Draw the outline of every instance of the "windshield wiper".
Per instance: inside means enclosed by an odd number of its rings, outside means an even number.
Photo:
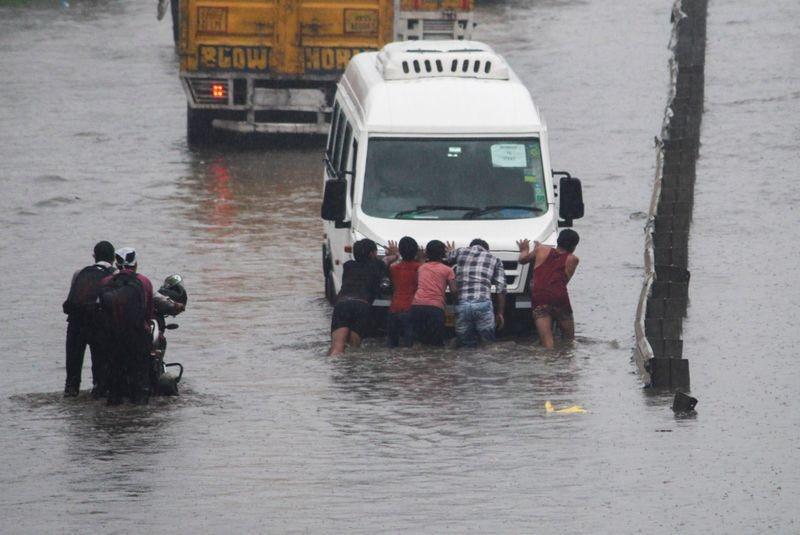
[[[472,212],[479,211],[479,208],[463,206],[439,205],[421,205],[414,209],[397,212],[394,216],[394,218],[402,218],[411,215],[417,215],[440,210],[456,210],[468,212]]]
[[[473,219],[485,214],[502,210],[521,210],[535,212],[539,213],[544,211],[543,209],[534,206],[518,205],[493,205],[480,209],[476,209],[464,214],[463,219]]]

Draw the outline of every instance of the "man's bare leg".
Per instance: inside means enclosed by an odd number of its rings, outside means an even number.
[[[344,353],[350,330],[348,327],[341,327],[331,332],[331,346],[329,352],[329,356],[336,356]]]
[[[359,348],[361,344],[362,339],[360,335],[357,333],[351,330],[349,333],[349,342],[351,347],[354,348]]]
[[[554,348],[554,340],[552,330],[552,320],[549,316],[545,317],[535,318],[535,324],[540,341],[545,348],[552,349]]]
[[[568,320],[560,321],[559,324],[562,334],[562,339],[565,341],[569,341],[574,340],[575,332],[575,326],[574,319],[570,319]]]

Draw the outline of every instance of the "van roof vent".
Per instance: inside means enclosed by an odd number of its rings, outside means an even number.
[[[507,80],[509,76],[509,69],[502,57],[497,54],[487,45],[473,41],[406,41],[387,44],[378,54],[378,69],[385,80],[394,80],[439,77],[456,77]]]

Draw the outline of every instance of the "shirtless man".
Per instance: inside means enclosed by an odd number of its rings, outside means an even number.
[[[559,323],[563,340],[573,340],[575,331],[573,314],[567,290],[567,284],[574,274],[579,262],[578,258],[573,253],[579,242],[579,235],[573,229],[565,229],[559,234],[555,248],[534,241],[534,249],[530,252],[530,240],[524,239],[516,241],[520,251],[518,261],[522,265],[533,261],[534,266],[531,295],[531,305],[533,317],[540,341],[547,349],[554,348],[553,321]]]

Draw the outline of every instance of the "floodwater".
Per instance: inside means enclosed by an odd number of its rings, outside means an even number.
[[[323,299],[320,257],[321,144],[237,140],[224,146],[191,152],[185,142],[185,106],[168,21],[155,21],[155,2],[128,0],[17,1],[0,3],[0,70],[3,74],[3,102],[0,106],[0,297],[0,360],[0,533],[172,531],[180,533],[391,532],[436,533],[800,533],[800,405],[795,370],[800,337],[793,323],[800,296],[794,246],[800,239],[797,137],[800,132],[800,5],[793,0],[750,2],[712,0],[709,6],[706,102],[690,248],[691,300],[683,335],[698,412],[694,418],[675,418],[670,395],[644,392],[632,364],[633,320],[643,272],[643,231],[656,161],[653,137],[659,134],[668,92],[669,0],[479,1],[476,36],[503,52],[533,93],[549,123],[554,165],[582,178],[588,214],[578,222],[580,267],[571,285],[579,336],[576,345],[548,353],[528,339],[509,339],[479,351],[385,350],[378,339],[339,359],[326,358],[331,307]],[[139,250],[141,271],[157,282],[173,272],[184,274],[190,305],[170,334],[168,358],[187,367],[180,398],[155,400],[148,407],[108,407],[87,397],[62,400],[65,322],[60,309],[72,271],[90,262],[91,246],[101,238]],[[557,408],[581,404],[586,414],[545,413],[548,399]],[[86,359],[83,388],[91,381]]]

